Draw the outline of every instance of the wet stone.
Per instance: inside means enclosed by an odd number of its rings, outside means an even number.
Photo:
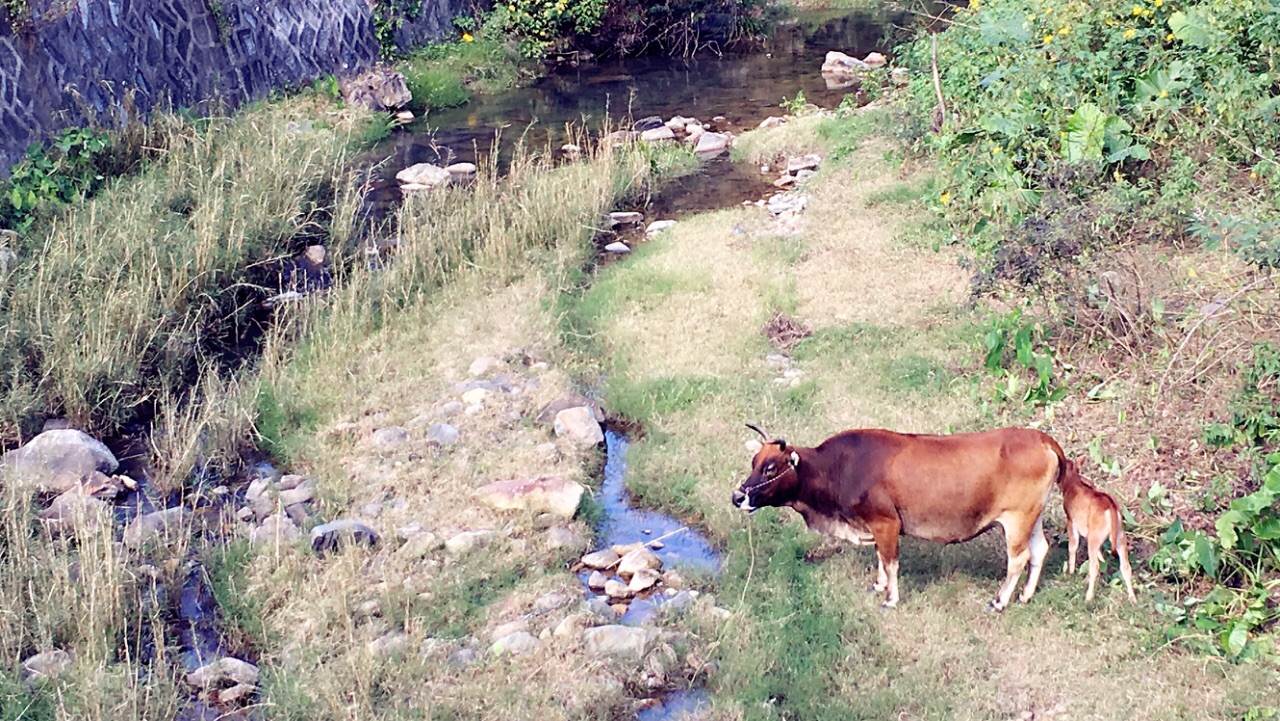
[[[633,131],[642,133],[646,131],[653,130],[665,126],[663,118],[659,116],[649,116],[636,121],[633,126]]]
[[[597,569],[607,569],[611,567],[619,561],[619,555],[610,549],[599,550],[583,556],[581,560],[584,565],[590,568]]]

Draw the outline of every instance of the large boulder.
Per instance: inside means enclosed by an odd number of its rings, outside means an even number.
[[[43,493],[61,493],[78,486],[95,471],[110,475],[120,466],[112,452],[101,442],[78,430],[60,429],[44,431],[22,447],[4,454],[2,466],[11,473],[16,482],[24,486],[29,485]]]
[[[105,523],[109,523],[110,505],[76,487],[56,497],[48,508],[39,515],[46,528],[53,534],[67,533],[77,530],[86,535],[92,535],[100,531]]]
[[[538,638],[527,632],[519,631],[506,636],[495,641],[491,647],[491,652],[495,655],[525,655],[537,651],[541,644]]]
[[[642,661],[650,641],[650,633],[647,629],[617,625],[606,625],[585,629],[583,636],[587,651],[596,656],[620,661],[637,662]]]
[[[549,512],[564,518],[570,518],[575,514],[585,489],[581,484],[561,477],[544,476],[528,479],[517,479],[493,482],[474,491],[482,502],[502,510],[530,510],[538,512]]]
[[[36,654],[22,661],[23,674],[25,681],[35,681],[41,679],[53,679],[70,668],[73,662],[71,654],[64,650],[58,649]]]
[[[556,398],[541,409],[535,419],[535,423],[544,425],[553,423],[558,413],[569,408],[582,407],[591,408],[592,414],[596,421],[601,422],[605,419],[602,409],[591,400],[577,393],[569,392]]]
[[[565,438],[575,445],[586,447],[596,446],[604,441],[603,431],[591,408],[585,407],[578,407],[564,410],[556,414],[554,422],[554,430],[557,436]]]
[[[411,101],[412,97],[403,75],[387,68],[375,67],[357,76],[344,81],[339,85],[345,100],[349,103],[377,111],[382,111],[402,107]]]
[[[829,51],[820,70],[828,89],[841,89],[860,84],[861,78],[866,72],[872,69],[871,65],[863,61],[838,51]]]

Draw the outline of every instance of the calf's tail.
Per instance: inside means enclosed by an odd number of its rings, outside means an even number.
[[[1051,449],[1058,459],[1058,468],[1056,481],[1060,489],[1066,488],[1065,487],[1080,480],[1078,466],[1074,461],[1066,457],[1060,446],[1055,442],[1051,440]]]

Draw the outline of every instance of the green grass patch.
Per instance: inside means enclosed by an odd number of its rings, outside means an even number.
[[[503,45],[494,40],[477,39],[473,42],[442,43],[422,48],[397,65],[397,69],[405,76],[407,85],[413,97],[411,107],[418,110],[458,106],[466,103],[474,92],[491,93],[515,87],[524,77],[532,74],[522,68],[519,56],[507,52]]]
[[[721,393],[730,387],[729,380],[720,378],[691,376],[673,376],[654,378],[636,384],[614,376],[607,381],[605,398],[611,412],[644,425],[658,418],[685,410],[707,400],[710,396]]]
[[[206,551],[205,568],[208,574],[208,585],[219,610],[223,637],[232,649],[263,649],[270,648],[271,639],[268,634],[263,619],[263,609],[255,596],[246,585],[247,572],[255,554],[254,548],[248,539],[235,539],[220,547]]]
[[[934,359],[914,353],[910,353],[899,358],[887,358],[880,362],[881,388],[891,392],[924,395],[931,395],[945,391],[949,386],[952,375],[943,364]]]

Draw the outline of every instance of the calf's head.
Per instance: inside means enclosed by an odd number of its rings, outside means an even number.
[[[798,453],[787,446],[785,440],[771,438],[755,425],[746,425],[761,435],[763,442],[753,441],[749,446],[755,450],[751,474],[732,495],[733,505],[751,513],[761,507],[784,505],[794,499],[799,483],[797,471],[800,460]]]

